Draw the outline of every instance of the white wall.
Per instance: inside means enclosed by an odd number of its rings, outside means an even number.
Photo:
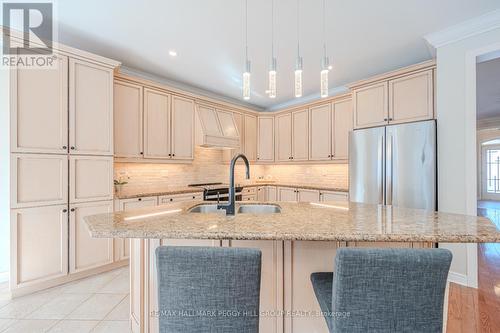
[[[10,190],[10,158],[9,154],[10,148],[9,131],[9,96],[8,73],[7,69],[0,68],[0,282],[5,282],[8,278],[10,251],[9,252],[10,205],[10,198],[9,194]]]
[[[438,48],[437,53],[437,115],[438,137],[438,206],[441,211],[476,215],[477,182],[476,173],[476,126],[475,73],[476,65],[475,56],[491,51],[494,44],[500,49],[500,28],[472,36]],[[452,250],[454,257],[449,278],[457,282],[477,287],[477,245],[451,244],[439,244]]]

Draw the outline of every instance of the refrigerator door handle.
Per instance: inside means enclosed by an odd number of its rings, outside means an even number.
[[[394,143],[394,137],[392,133],[388,135],[387,144],[387,149],[386,153],[387,157],[386,167],[387,171],[386,175],[386,205],[393,205],[393,171]]]
[[[384,159],[384,136],[381,136],[379,140],[378,147],[378,159],[379,165],[378,180],[379,194],[379,198],[378,202],[383,205],[384,203],[384,180],[385,176]]]

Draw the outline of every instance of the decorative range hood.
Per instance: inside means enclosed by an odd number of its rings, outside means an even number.
[[[225,111],[209,105],[202,104],[198,104],[196,113],[197,117],[197,131],[196,144],[203,147],[226,148],[238,148],[240,145],[239,133],[235,121],[231,112]]]

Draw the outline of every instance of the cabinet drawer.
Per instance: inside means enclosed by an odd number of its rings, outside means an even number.
[[[245,187],[247,188],[243,188],[242,193],[243,196],[252,194],[256,194],[257,192],[257,187]]]
[[[92,201],[109,200],[113,200],[113,158],[104,156],[70,156],[70,203],[88,202]]]
[[[242,201],[256,201],[257,199],[257,195],[255,194],[251,195],[243,195],[242,197]]]
[[[200,193],[188,193],[190,194],[170,195],[159,196],[158,200],[159,204],[159,205],[173,203],[177,202],[181,202],[197,200],[202,200],[204,196]]]
[[[11,154],[11,180],[11,207],[15,208],[41,206],[46,205],[63,204],[67,204],[68,178],[68,160],[66,155],[17,154]]]
[[[151,197],[142,197],[126,199],[120,199],[118,203],[118,211],[127,211],[141,208],[146,207],[156,206],[157,204],[158,199],[155,195]]]

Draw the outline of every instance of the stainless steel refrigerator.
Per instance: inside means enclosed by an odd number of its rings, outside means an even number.
[[[410,208],[418,208],[432,210],[436,210],[436,125],[435,120],[357,130],[351,132],[349,138],[349,193],[350,201],[357,202],[392,205]]]

